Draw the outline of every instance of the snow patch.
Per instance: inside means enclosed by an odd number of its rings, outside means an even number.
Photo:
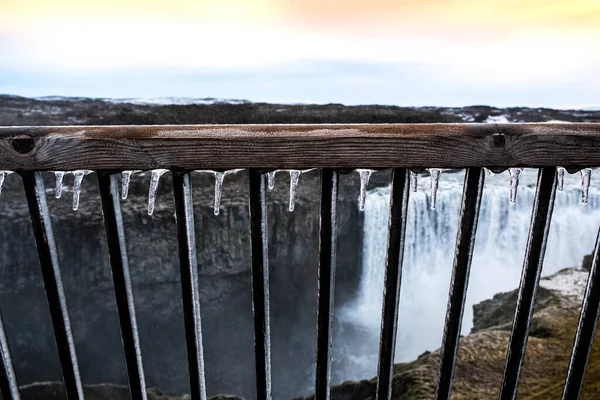
[[[583,299],[583,298],[589,273],[582,269],[565,269],[551,276],[545,277],[540,280],[540,286],[546,289],[555,291],[567,296],[573,297],[580,303]]]
[[[501,115],[499,116],[488,116],[488,118],[483,122],[488,123],[510,123],[506,115]]]
[[[250,102],[245,100],[210,98],[193,98],[171,97],[167,97],[165,98],[133,98],[111,99],[100,99],[103,101],[116,104],[123,104],[123,103],[139,105],[154,105],[158,106],[167,105],[202,105],[225,104],[245,104]]]

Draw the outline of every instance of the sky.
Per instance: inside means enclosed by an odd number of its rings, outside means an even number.
[[[547,106],[563,108],[600,105],[600,0],[121,0],[0,0],[0,93],[30,96],[77,96],[122,98],[207,97],[245,99],[253,101],[364,104],[392,104],[408,106],[459,106],[472,104]]]

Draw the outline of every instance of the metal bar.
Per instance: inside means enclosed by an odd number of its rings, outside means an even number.
[[[483,168],[470,168],[466,171],[464,183],[461,210],[460,224],[457,235],[452,277],[451,279],[444,332],[442,342],[436,399],[450,399],[454,370],[467,291],[468,282],[477,227],[478,218],[483,190],[485,174]]]
[[[268,230],[265,175],[255,170],[249,170],[250,199],[250,229],[252,268],[252,282],[254,329],[256,376],[257,394],[257,400],[268,400],[272,399],[271,376],[270,320],[269,279],[268,254]]]
[[[84,398],[83,389],[72,331],[65,292],[59,264],[57,250],[52,228],[50,216],[46,200],[45,186],[40,172],[27,172],[22,174],[25,192],[29,208],[36,245],[42,273],[60,361],[64,380],[66,394],[69,400]]]
[[[332,323],[334,307],[337,225],[338,173],[330,169],[322,169],[322,185],[320,211],[320,229],[318,281],[317,330],[316,384],[315,389],[315,400],[328,400],[330,395],[331,346],[332,342]]]
[[[117,175],[103,172],[97,174],[98,178],[103,213],[116,299],[117,308],[119,316],[121,333],[129,380],[131,398],[147,400],[146,386],[141,351],[137,325],[135,306],[127,253],[124,227],[120,204],[119,184]]]
[[[19,388],[10,352],[8,340],[2,315],[0,313],[0,355],[2,364],[2,368],[0,371],[0,393],[2,394],[2,398],[6,400],[19,400],[20,398]]]
[[[37,170],[59,171],[84,169],[95,170],[203,169],[222,170],[241,168],[303,169],[310,168],[416,168],[515,167],[541,167],[561,165],[569,169],[600,166],[600,124],[586,123],[562,124],[542,124],[422,124],[228,125],[114,126],[29,127],[0,127],[0,169],[16,171]]]
[[[183,304],[189,368],[191,396],[193,400],[206,400],[206,391],[204,359],[201,314],[195,234],[192,191],[192,185],[189,173],[173,173],[173,181],[175,204],[175,214],[178,240]]]
[[[376,400],[390,400],[392,393],[392,381],[396,340],[403,257],[407,214],[410,184],[409,171],[405,169],[394,169],[392,175],[392,186],[390,196],[390,212],[388,228],[388,239],[383,297],[381,330],[379,354],[377,391]]]
[[[597,321],[600,314],[600,276],[599,272],[600,256],[600,231],[599,231],[594,251],[592,263],[584,296],[577,330],[574,343],[563,393],[562,400],[574,399],[578,398],[581,390],[586,368],[589,358],[593,341],[597,326]]]
[[[556,167],[547,167],[539,171],[527,246],[519,290],[516,309],[507,354],[502,385],[499,398],[503,400],[516,399],[521,371],[526,349],[530,325],[534,309],[537,290],[542,269],[547,239],[550,226],[556,189]]]

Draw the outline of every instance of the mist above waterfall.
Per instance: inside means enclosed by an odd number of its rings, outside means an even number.
[[[425,351],[439,348],[441,343],[461,202],[464,171],[456,173],[444,173],[440,179],[436,210],[430,210],[430,177],[420,175],[418,191],[410,194],[401,290],[398,330],[395,362],[411,361]],[[537,180],[537,170],[527,168],[521,176],[516,205],[509,202],[509,173],[486,176],[461,334],[468,334],[473,324],[473,305],[500,292],[513,289],[519,285]],[[344,379],[362,379],[376,376],[389,210],[389,187],[368,191],[365,207],[363,269],[360,293],[357,301],[339,311],[339,319],[350,325],[355,325],[360,334],[356,336],[358,344],[345,346],[346,351],[354,351],[338,372]],[[593,176],[587,207],[581,204],[581,179],[579,173],[565,176],[564,192],[557,192],[543,270],[543,276],[567,267],[579,266],[584,255],[592,252],[600,220],[600,190],[593,186],[597,178]]]

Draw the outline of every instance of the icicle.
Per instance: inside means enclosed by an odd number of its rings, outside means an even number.
[[[523,170],[524,169],[518,168],[509,168],[510,180],[510,200],[511,204],[515,204],[516,202],[517,193],[520,175]]]
[[[561,192],[563,191],[564,185],[565,168],[561,167],[557,167],[557,177],[558,181],[557,190]]]
[[[359,210],[364,211],[365,204],[366,198],[366,194],[367,188],[371,174],[376,171],[369,169],[357,169],[356,172],[358,172],[360,176],[360,193],[358,201],[359,201]]]
[[[431,210],[435,210],[436,208],[437,193],[438,189],[439,179],[442,172],[442,169],[436,168],[430,168],[429,171],[431,179]]]
[[[78,209],[81,190],[81,186],[84,176],[92,172],[88,170],[77,170],[72,172],[74,176],[73,194],[72,209],[76,212]]]
[[[55,182],[56,180],[55,187],[55,198],[58,199],[61,197],[62,193],[64,176],[66,175],[66,172],[62,171],[56,171],[54,172],[55,176]]]
[[[0,171],[0,193],[1,193],[4,182],[7,176],[13,173],[12,171]]]
[[[152,215],[154,211],[156,198],[156,194],[158,186],[159,181],[161,176],[169,170],[166,169],[157,169],[152,171],[151,180],[150,184],[148,200],[148,215]]]
[[[300,170],[289,170],[290,178],[290,188],[289,207],[289,211],[293,213],[295,206],[295,199],[296,191],[299,179],[301,172]]]
[[[137,172],[139,171],[127,170],[122,172],[122,178],[121,199],[124,199],[123,200],[127,199],[130,182],[131,177],[133,173]]]
[[[268,175],[268,188],[269,190],[273,190],[275,185],[275,176],[277,171],[271,171],[273,172],[268,172],[267,177]]]
[[[220,205],[222,194],[222,189],[224,178],[226,174],[226,172],[215,172],[215,186],[214,209],[214,215],[219,215],[220,209]]]
[[[581,186],[582,194],[581,203],[585,205],[587,205],[588,201],[588,196],[591,178],[592,169],[590,168],[585,168],[580,171],[581,175]]]
[[[214,211],[214,215],[219,215],[220,211],[220,206],[222,195],[222,189],[223,185],[224,177],[230,174],[233,174],[244,170],[242,169],[233,169],[235,170],[230,170],[222,172],[214,171],[215,177],[215,188]]]
[[[411,171],[410,172],[410,181],[412,192],[417,192],[418,186],[417,188],[418,182],[418,173]]]
[[[496,175],[496,173],[490,169],[486,168],[487,171],[490,176],[492,176]]]

